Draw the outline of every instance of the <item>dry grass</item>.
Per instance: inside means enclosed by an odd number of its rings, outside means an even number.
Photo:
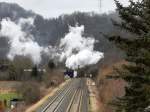
[[[52,90],[52,88],[47,91],[48,93],[36,103],[31,106],[28,108],[27,108],[25,112],[35,112],[37,108],[41,106],[48,98],[54,95],[57,90],[61,88],[71,80],[69,80],[65,82],[60,85],[56,88],[53,88]]]
[[[115,74],[114,67],[116,68],[116,67],[118,68],[122,66],[120,65],[127,64],[127,62],[123,61],[119,61],[121,62],[115,63],[112,65],[102,67],[100,71],[97,79],[97,83],[99,91],[100,101],[101,102],[103,106],[102,108],[103,112],[115,112],[112,110],[114,110],[109,103],[117,97],[120,97],[124,95],[125,93],[124,88],[126,84],[125,81],[124,81],[121,79],[108,79],[107,76],[113,74],[113,75]]]
[[[5,93],[16,92],[16,87],[17,87],[22,83],[18,81],[0,81],[0,93]]]

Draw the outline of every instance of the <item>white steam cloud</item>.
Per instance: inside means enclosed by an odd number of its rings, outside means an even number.
[[[39,64],[41,61],[41,53],[43,50],[43,48],[42,47],[38,45],[38,43],[34,41],[33,36],[29,33],[24,32],[22,29],[22,28],[24,25],[28,26],[32,26],[33,24],[34,19],[33,18],[23,19],[23,18],[21,19],[16,23],[12,21],[8,18],[1,20],[1,24],[0,37],[2,37],[2,36],[9,39],[9,42],[10,48],[9,52],[7,56],[10,60],[13,60],[16,55],[21,56],[26,56],[30,57],[35,64]]]
[[[92,65],[98,63],[104,56],[104,54],[103,53],[98,51],[94,51],[94,45],[96,41],[94,38],[88,37],[87,38],[83,36],[82,36],[84,32],[84,26],[82,25],[83,26],[70,27],[69,33],[62,39],[61,38],[60,44],[59,46],[61,50],[60,57],[60,61],[66,60],[65,61],[66,67],[73,69],[83,68],[84,67],[88,65]]]
[[[93,38],[89,37],[85,37],[83,36],[84,30],[84,25],[80,26],[70,27],[69,29],[69,33],[65,35],[65,37],[60,40],[60,42],[59,46],[51,47],[53,46],[44,47],[40,46],[34,39],[33,35],[29,31],[31,27],[34,27],[33,23],[35,19],[31,18],[26,18],[28,19],[20,18],[18,22],[14,22],[12,21],[8,18],[4,19],[3,18],[1,22],[0,37],[4,37],[8,39],[9,41],[10,49],[7,55],[7,57],[11,60],[12,60],[17,56],[26,56],[30,57],[34,64],[40,64],[41,60],[42,60],[41,56],[43,53],[50,56],[53,59],[57,59],[62,62],[65,62],[66,67],[70,68],[71,69],[75,69],[82,68],[86,66],[95,64],[99,62],[103,57],[104,59],[104,55],[102,52],[96,51],[94,49],[94,45],[97,41]]]

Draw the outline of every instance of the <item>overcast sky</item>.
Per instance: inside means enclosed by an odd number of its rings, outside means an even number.
[[[24,8],[28,10],[32,10],[37,13],[42,15],[47,18],[52,17],[57,17],[62,14],[69,14],[74,12],[74,11],[91,12],[91,11],[98,12],[99,14],[100,10],[100,0],[0,0],[0,2],[6,2],[17,3]],[[114,0],[102,0],[102,7],[101,12],[107,12],[114,11],[115,9],[115,7]],[[120,0],[122,3],[126,5],[128,0]]]

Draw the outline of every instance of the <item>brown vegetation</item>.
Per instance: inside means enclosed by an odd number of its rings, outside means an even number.
[[[16,92],[16,88],[22,83],[18,81],[0,81],[0,93],[5,93]]]
[[[40,91],[39,84],[34,82],[26,82],[22,83],[22,85],[18,88],[18,92],[22,95],[25,102],[27,104],[35,103],[37,100],[38,102],[38,100],[40,97]]]
[[[46,88],[48,88],[52,86],[57,86],[63,82],[64,81],[64,77],[63,72],[60,71],[62,70],[55,69],[53,70],[48,70],[48,73],[44,75],[46,76],[43,77],[43,81],[46,86]]]
[[[127,62],[123,61],[119,61],[121,62],[118,62],[108,66],[103,66],[100,70],[97,80],[98,89],[99,89],[100,102],[101,102],[103,106],[101,106],[103,111],[104,112],[114,112],[114,110],[112,106],[110,104],[116,97],[120,97],[124,95],[125,93],[124,88],[126,84],[122,79],[111,79],[107,78],[107,76],[114,75],[116,74],[114,68],[118,68],[122,66],[120,65],[127,64]]]

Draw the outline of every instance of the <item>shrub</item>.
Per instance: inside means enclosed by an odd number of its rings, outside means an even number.
[[[22,96],[25,101],[26,104],[29,104],[34,103],[39,100],[40,96],[40,90],[38,84],[33,82],[25,82],[17,89],[18,91]]]

